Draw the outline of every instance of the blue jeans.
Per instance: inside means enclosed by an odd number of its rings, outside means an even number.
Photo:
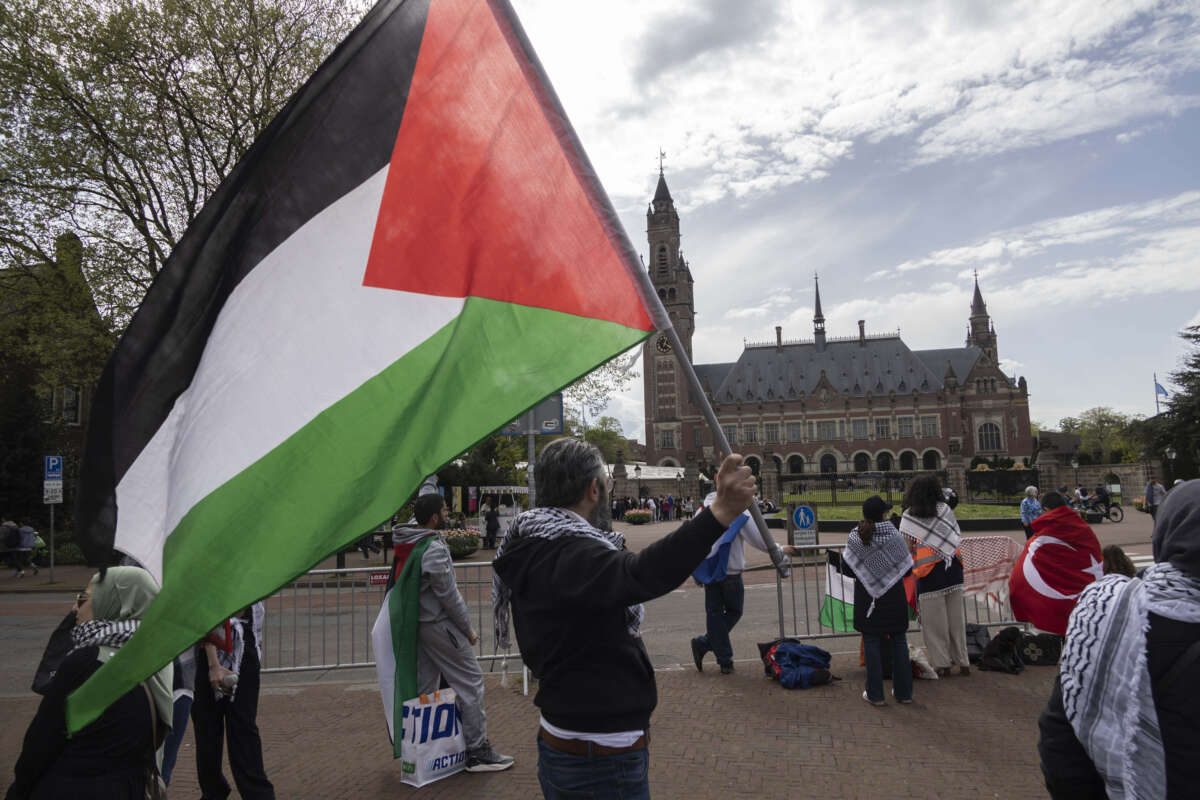
[[[897,700],[911,700],[913,693],[913,678],[905,632],[885,634],[863,633],[864,647],[864,656],[867,674],[866,689],[868,698],[875,703],[884,700],[882,669],[883,649],[886,645],[891,655],[893,690]]]
[[[648,747],[622,754],[589,757],[563,753],[550,747],[538,737],[538,777],[545,800],[580,800],[584,798],[595,800],[649,800],[648,767],[649,760]]]
[[[712,651],[719,665],[732,665],[733,655],[729,634],[742,616],[744,608],[744,586],[741,574],[726,577],[717,583],[705,584],[706,634],[697,638],[706,651]]]
[[[182,695],[175,699],[173,706],[173,728],[164,743],[164,748],[161,775],[165,784],[169,786],[179,749],[186,730],[193,701],[193,697]]]

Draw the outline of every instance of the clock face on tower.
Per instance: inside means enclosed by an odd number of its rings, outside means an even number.
[[[658,352],[665,354],[670,353],[672,349],[669,341],[665,335],[660,335],[656,342],[656,348]]]

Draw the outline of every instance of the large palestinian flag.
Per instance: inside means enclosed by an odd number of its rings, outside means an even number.
[[[390,516],[427,475],[538,401],[646,337],[666,315],[646,289],[637,259],[509,5],[499,0],[385,0],[375,7],[279,114],[206,205],[151,288],[105,371],[97,393],[82,470],[77,521],[84,550],[93,564],[106,559],[113,547],[139,559],[163,586],[136,636],[68,701],[69,725],[74,731],[228,615],[269,593]]]

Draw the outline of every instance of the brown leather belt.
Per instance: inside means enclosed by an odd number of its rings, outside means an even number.
[[[624,747],[611,747],[602,745],[586,740],[560,738],[548,732],[545,728],[539,727],[539,736],[549,747],[567,754],[590,757],[622,754],[643,749],[647,746],[647,739],[645,734],[639,737],[632,745]]]

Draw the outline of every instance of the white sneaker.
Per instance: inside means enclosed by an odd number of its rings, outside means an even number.
[[[891,691],[893,698],[897,699],[898,702],[902,704],[912,704],[913,702],[912,698],[906,699],[902,699],[896,698],[894,687]]]
[[[862,699],[872,705],[877,707],[886,706],[886,702],[882,700],[878,701],[871,701],[866,690],[864,690],[862,694]]]

